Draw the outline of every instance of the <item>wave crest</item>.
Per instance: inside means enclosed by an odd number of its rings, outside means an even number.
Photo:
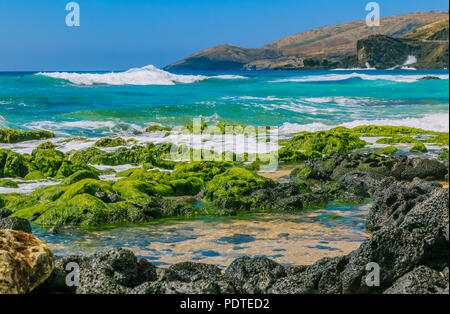
[[[65,80],[77,85],[83,85],[87,86],[98,85],[164,85],[187,84],[201,81],[212,78],[221,79],[242,79],[247,77],[232,75],[206,76],[202,75],[183,75],[170,73],[163,70],[159,69],[152,65],[148,65],[141,68],[133,68],[124,72],[98,73],[80,73],[58,72],[41,72],[36,74],[52,78]]]

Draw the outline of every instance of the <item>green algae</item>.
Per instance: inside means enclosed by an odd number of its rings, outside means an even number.
[[[15,143],[32,140],[41,140],[56,137],[53,133],[46,131],[20,131],[12,129],[0,129],[0,143]]]
[[[381,148],[377,150],[377,154],[384,155],[393,156],[399,150],[395,147],[393,146],[389,146],[387,147]]]
[[[17,183],[11,180],[0,180],[0,187],[9,188],[17,188],[20,186]]]
[[[428,152],[427,148],[425,146],[422,142],[416,142],[414,146],[411,148],[410,152],[420,153],[424,153]]]

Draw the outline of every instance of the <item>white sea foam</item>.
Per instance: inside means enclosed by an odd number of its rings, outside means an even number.
[[[37,189],[48,186],[56,185],[61,183],[61,180],[21,180],[12,178],[8,179],[15,182],[20,186],[17,188],[8,188],[0,187],[0,194],[16,193],[20,193],[28,195],[30,194]]]
[[[299,124],[295,123],[285,123],[280,127],[279,132],[281,134],[295,133],[305,131],[313,132],[327,130],[341,126],[349,128],[353,128],[359,126],[368,125],[391,126],[404,126],[408,127],[421,128],[426,130],[442,132],[449,132],[449,113],[442,113],[440,114],[433,114],[427,115],[421,118],[386,119],[366,120],[357,120],[336,125],[329,125],[322,123]]]
[[[133,68],[123,72],[115,72],[99,74],[91,73],[79,73],[57,72],[43,72],[36,74],[53,78],[67,80],[74,84],[87,86],[96,85],[169,85],[193,83],[205,80],[210,78],[223,79],[245,79],[246,77],[235,75],[203,76],[205,75],[183,75],[173,74],[157,68],[152,65],[148,65],[141,68]]]
[[[348,74],[336,74],[316,75],[294,78],[276,80],[270,82],[273,83],[300,82],[323,82],[342,81],[357,78],[370,81],[381,80],[391,81],[398,82],[413,83],[426,76],[427,75],[372,75],[360,73],[354,73]],[[439,79],[448,80],[449,79],[449,75],[436,75]]]

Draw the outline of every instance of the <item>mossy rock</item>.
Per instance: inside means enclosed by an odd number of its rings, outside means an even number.
[[[156,167],[167,169],[173,169],[175,162],[163,160],[162,156],[169,153],[171,148],[171,144],[154,145],[150,143],[146,147],[138,146],[134,146],[130,148],[122,147],[113,152],[106,152],[94,147],[89,148],[85,150],[75,152],[71,154],[70,160],[75,163],[83,164],[104,165],[111,165],[109,166],[130,164],[135,165],[150,164]]]
[[[0,143],[15,143],[32,140],[42,140],[55,137],[53,133],[46,131],[20,131],[12,129],[0,129]]]
[[[145,130],[145,132],[151,133],[152,132],[170,131],[171,131],[171,128],[158,125],[154,125],[147,127]]]
[[[95,168],[86,164],[80,163],[75,163],[71,161],[67,160],[64,160],[59,169],[55,177],[58,178],[66,178],[80,171],[87,171],[92,173],[96,175],[100,175],[100,171],[99,171]]]
[[[68,143],[73,141],[90,142],[91,140],[85,137],[73,137],[71,138],[65,139],[58,142],[59,143]]]
[[[249,195],[256,190],[275,186],[275,184],[272,180],[266,179],[248,170],[241,168],[232,168],[227,170],[223,173],[215,176],[211,181],[206,184],[206,188],[207,192],[205,198],[208,201],[213,201],[217,207],[224,208],[231,205],[234,208],[242,209],[247,206],[242,204],[242,198]]]
[[[11,180],[0,180],[0,187],[9,188],[17,188],[20,186],[17,183]]]
[[[88,194],[93,195],[97,192],[113,193],[111,185],[103,181],[92,179],[84,179],[69,186],[65,192],[61,196],[58,200],[58,202],[65,202],[70,200],[77,195],[82,194]]]
[[[117,181],[113,186],[113,190],[119,192],[121,199],[126,200],[135,200],[144,198],[150,195],[153,191],[151,185],[145,182],[137,180],[132,180],[128,179],[122,179]]]
[[[63,204],[57,204],[43,213],[36,221],[37,224],[50,226],[58,224],[62,225],[85,226],[85,227],[106,225],[108,222],[108,217],[109,207],[101,200],[89,194],[84,193],[82,194],[78,194]]]
[[[126,141],[122,138],[118,137],[120,138],[110,139],[112,138],[103,138],[97,141],[94,146],[99,147],[112,147],[123,146],[127,145],[127,141]]]
[[[99,176],[95,173],[91,171],[85,170],[80,170],[66,178],[63,182],[63,184],[70,185],[75,183],[84,179],[92,179],[99,180]]]
[[[382,144],[406,144],[415,143],[419,142],[419,140],[415,138],[408,136],[404,136],[402,137],[396,137],[384,138],[377,140],[377,142],[375,143]]]
[[[24,177],[30,172],[36,170],[32,162],[32,157],[26,154],[22,155],[8,150],[0,149],[0,177],[8,177],[12,178],[19,177]]]
[[[36,170],[31,172],[30,172],[23,178],[26,180],[40,180],[48,178],[40,171]]]
[[[56,148],[56,145],[54,143],[50,142],[46,142],[41,144],[36,148],[39,149],[52,149]]]
[[[367,137],[391,136],[406,135],[432,134],[437,133],[432,131],[427,131],[423,129],[409,127],[399,126],[385,126],[369,125],[364,126],[359,126],[352,129],[351,130],[352,133]]]
[[[190,195],[195,195],[199,193],[202,189],[204,185],[202,179],[194,177],[187,179],[180,179],[169,181],[168,182],[168,183],[172,188],[175,194],[175,195],[179,196]]]
[[[428,152],[427,148],[425,146],[422,142],[416,142],[416,144],[411,148],[410,152],[420,153],[424,153]]]
[[[61,152],[54,149],[35,149],[32,153],[33,163],[37,170],[41,171],[45,177],[52,177],[56,176],[65,158],[65,154]]]
[[[318,157],[323,154],[328,155],[335,153],[348,153],[360,148],[363,148],[367,143],[361,140],[358,136],[351,133],[348,129],[342,128],[338,128],[327,131],[313,132],[302,132],[287,142],[285,147],[282,147],[279,151],[280,161],[299,161],[311,158],[310,154],[313,154]]]
[[[22,209],[35,205],[36,203],[35,199],[30,196],[24,194],[16,193],[11,193],[9,194],[0,194],[0,208],[7,208],[13,211],[13,212]]]
[[[377,150],[377,154],[384,155],[393,156],[399,150],[394,146],[389,146]]]
[[[31,218],[34,214],[39,213],[41,214],[46,211],[50,208],[54,206],[54,203],[44,203],[46,204],[41,204],[28,207],[18,210],[11,215],[13,217],[17,217],[25,219],[27,219]]]
[[[66,191],[69,187],[65,185],[56,185],[48,186],[37,189],[31,193],[31,196],[35,199],[40,203],[44,203],[51,202],[58,200]]]

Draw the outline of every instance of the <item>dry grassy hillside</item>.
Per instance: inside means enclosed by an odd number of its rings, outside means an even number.
[[[259,49],[251,49],[228,45],[217,46],[200,52],[166,67],[170,70],[216,70],[229,69],[233,70],[240,69],[295,69],[304,68],[306,63],[313,64],[311,68],[321,68],[329,66],[344,65],[354,62],[353,57],[357,55],[357,45],[358,41],[373,35],[384,35],[395,38],[403,37],[406,35],[428,40],[445,37],[446,30],[448,39],[448,12],[422,12],[381,18],[381,25],[377,27],[368,27],[364,21],[359,21],[337,25],[323,27],[289,36],[273,42]],[[322,61],[326,58],[326,65],[317,62],[313,60]],[[445,28],[445,19],[447,23]]]

